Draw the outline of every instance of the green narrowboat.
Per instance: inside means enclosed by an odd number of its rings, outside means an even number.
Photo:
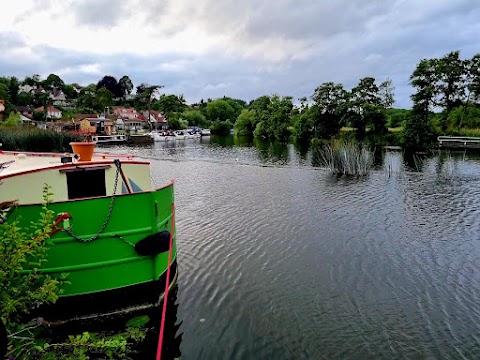
[[[58,305],[68,310],[62,316],[80,316],[92,313],[117,311],[133,304],[153,304],[161,300],[166,280],[167,268],[170,267],[168,282],[173,285],[177,277],[174,213],[174,181],[157,188],[151,184],[150,162],[129,156],[102,154],[85,155],[67,154],[0,151],[0,204],[16,204],[0,209],[0,215],[4,222],[19,219],[20,225],[26,227],[39,216],[42,210],[43,190],[46,183],[53,194],[48,207],[55,213],[55,221],[50,234],[50,244],[47,260],[41,271],[51,274],[68,274],[68,284],[64,285]],[[59,314],[57,305],[51,314]]]

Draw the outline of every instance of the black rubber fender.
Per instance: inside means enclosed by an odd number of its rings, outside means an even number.
[[[135,245],[135,249],[138,254],[144,256],[154,256],[160,253],[164,252],[169,251],[170,235],[169,231],[164,230],[155,234],[147,236],[147,237],[139,241]]]

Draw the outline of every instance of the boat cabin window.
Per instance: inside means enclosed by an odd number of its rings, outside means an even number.
[[[89,197],[106,196],[105,173],[105,169],[96,169],[94,170],[90,169],[87,171],[78,171],[66,172],[67,179],[68,195],[69,199],[73,199]]]

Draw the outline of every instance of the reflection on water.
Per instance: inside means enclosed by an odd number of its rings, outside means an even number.
[[[105,150],[115,152],[133,152],[152,161],[154,181],[159,184],[172,178],[176,179],[179,278],[177,334],[181,334],[181,359],[378,359],[405,358],[438,359],[476,358],[480,355],[480,241],[480,207],[477,197],[480,181],[480,162],[477,153],[438,153],[410,156],[399,151],[382,151],[371,174],[364,178],[334,178],[316,163],[315,154],[292,144],[284,145],[211,136],[211,138],[136,148],[118,147]]]

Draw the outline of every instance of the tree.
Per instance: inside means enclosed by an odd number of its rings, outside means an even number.
[[[126,95],[131,94],[131,93],[133,89],[133,84],[130,78],[126,75],[123,75],[118,82],[122,95],[122,96],[124,99]]]
[[[10,79],[8,89],[9,87],[9,93],[10,101],[14,104],[18,103],[17,102],[17,98],[19,90],[19,86],[20,86],[18,79],[15,77],[11,77]]]
[[[425,110],[423,102],[421,105],[414,105],[410,115],[405,122],[404,126],[403,137],[403,144],[405,148],[413,150],[422,150],[431,142],[434,133],[428,116],[425,116]]]
[[[182,112],[187,108],[183,95],[179,96],[173,95],[162,94],[158,100],[153,101],[152,106],[153,109],[161,112],[168,115],[168,114]]]
[[[394,92],[395,88],[391,79],[387,78],[385,81],[380,84],[378,94],[380,101],[381,105],[386,109],[388,109],[392,107],[395,102],[394,97]]]
[[[243,109],[236,121],[234,125],[235,133],[240,136],[252,136],[259,121],[256,111],[254,110]]]
[[[235,120],[235,112],[236,110],[232,107],[228,101],[222,99],[218,99],[212,101],[207,104],[206,111],[206,116],[209,121],[223,121],[231,120],[229,121]]]
[[[77,103],[77,107],[83,111],[80,112],[92,112],[95,107],[96,85],[94,84],[90,84],[82,89],[79,94],[78,96]]]
[[[436,85],[438,80],[438,76],[436,71],[438,59],[423,59],[417,66],[410,78],[411,85],[415,87],[417,91],[411,97],[414,103],[417,106],[416,113],[417,117],[422,109],[423,116],[427,117],[431,108],[435,105],[436,96],[438,91]]]
[[[368,116],[369,112],[367,108],[371,109],[372,106],[378,106],[382,103],[379,94],[379,89],[375,82],[375,79],[371,77],[365,77],[359,81],[358,85],[352,89],[349,99],[350,120],[352,124],[357,130],[357,136],[363,138],[366,133],[366,128],[369,120]]]
[[[34,98],[32,94],[30,93],[23,92],[19,93],[17,97],[17,101],[16,105],[19,106],[24,106],[33,105],[34,101]]]
[[[347,99],[347,93],[344,89],[342,84],[336,84],[332,82],[328,82],[321,85],[315,89],[314,93],[311,97],[314,103],[312,111],[313,115],[314,132],[316,137],[329,138],[337,134],[342,126],[342,120],[344,105]]]
[[[22,125],[21,124],[20,116],[19,114],[15,112],[11,112],[7,118],[0,124],[3,126],[10,127],[14,127]]]
[[[183,112],[180,116],[187,121],[188,121],[188,125],[193,126],[205,127],[209,124],[208,123],[205,117],[200,111],[196,110],[190,110]]]
[[[108,76],[105,76],[97,83],[96,88],[98,90],[103,87],[104,87],[108,90],[117,98],[122,97],[123,95],[121,88],[118,83],[116,79],[112,76],[106,75]]]
[[[465,62],[460,59],[459,54],[459,50],[448,54],[435,62],[436,68],[437,83],[436,85],[437,89],[436,91],[440,97],[437,102],[437,104],[443,107],[448,114],[454,107],[460,105],[465,96],[465,89],[464,85],[465,79]]]
[[[50,74],[47,78],[43,83],[43,87],[46,88],[52,88],[54,87],[63,89],[65,85],[64,81],[57,75],[55,74]]]
[[[94,100],[94,110],[95,108],[98,112],[102,112],[106,109],[105,108],[113,105],[113,96],[114,96],[107,88],[103,87],[98,90],[97,91]]]
[[[142,103],[146,103],[148,111],[149,117],[148,122],[148,126],[151,127],[150,114],[150,112],[152,108],[152,101],[155,96],[158,95],[159,89],[163,88],[165,86],[161,85],[152,85],[144,83],[143,83],[138,86],[137,87],[137,99]]]

